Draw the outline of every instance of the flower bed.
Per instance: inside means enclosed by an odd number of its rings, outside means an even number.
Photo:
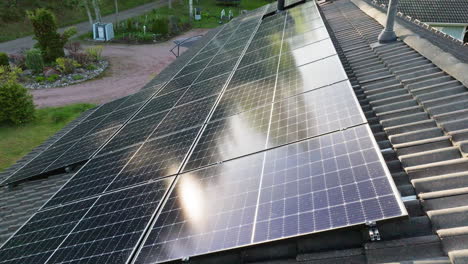
[[[75,72],[68,74],[53,74],[46,78],[43,74],[38,75],[31,72],[27,70],[22,73],[20,78],[21,82],[26,88],[31,89],[42,89],[62,87],[82,82],[93,79],[99,76],[109,65],[108,61],[101,60],[93,64],[91,64],[86,67],[80,67],[75,70]]]

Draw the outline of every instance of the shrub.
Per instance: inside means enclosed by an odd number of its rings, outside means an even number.
[[[79,74],[75,75],[74,75],[71,77],[75,80],[80,80],[84,79],[84,76],[83,76]]]
[[[12,67],[0,66],[0,85],[1,85],[7,82],[16,82],[18,78],[22,71],[20,68],[14,66]]]
[[[75,53],[81,50],[82,49],[81,47],[81,43],[79,42],[70,42],[66,44],[65,44],[64,48],[68,50],[69,52],[73,52]]]
[[[168,34],[169,30],[168,20],[163,18],[157,18],[152,22],[151,29],[152,32],[158,34],[165,36]]]
[[[90,56],[86,53],[84,52],[72,52],[71,50],[70,55],[70,57],[81,65],[84,66],[88,65],[91,61],[91,60]]]
[[[2,52],[0,52],[0,66],[4,66],[9,67],[9,59],[7,54]]]
[[[93,64],[90,64],[86,66],[86,69],[92,71],[96,70],[98,67],[97,66]]]
[[[46,80],[44,76],[37,76],[36,78],[35,76],[35,81],[41,83],[45,81]]]
[[[13,65],[21,69],[26,69],[26,59],[25,55],[21,54],[10,54],[9,57]]]
[[[91,58],[91,60],[96,62],[101,60],[102,58],[102,52],[104,47],[100,45],[96,46],[89,47],[85,50],[87,55]]]
[[[57,74],[53,74],[51,75],[45,79],[49,82],[54,82],[59,79],[59,75]]]
[[[65,74],[70,74],[74,72],[76,68],[80,66],[79,63],[78,63],[72,59],[68,58],[57,58],[56,61],[59,71]]]
[[[36,73],[42,72],[44,66],[44,62],[40,51],[36,49],[31,49],[26,52],[26,56],[25,63],[26,67]]]
[[[5,122],[3,121],[11,122],[15,124],[21,124],[30,121],[34,118],[34,111],[35,111],[32,97],[27,89],[18,83],[14,81],[8,81],[0,85],[0,122]]]
[[[181,30],[179,26],[180,24],[180,19],[176,16],[173,15],[169,16],[168,20],[169,26],[168,24],[169,33],[170,35],[174,35],[178,34]]]
[[[43,55],[43,59],[47,62],[53,62],[56,58],[64,56],[64,46],[67,42],[70,37],[77,33],[76,28],[70,28],[66,30],[62,35],[57,32],[57,22],[55,17],[51,11],[41,8],[40,8],[33,11],[28,11],[27,15],[32,24],[35,37],[34,38],[37,42],[36,46],[40,49]]]

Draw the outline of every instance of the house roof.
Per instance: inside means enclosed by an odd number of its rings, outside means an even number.
[[[468,24],[468,2],[464,0],[399,0],[398,10],[404,14],[420,20],[420,21],[428,23],[455,23]],[[378,4],[383,4],[388,5],[390,0],[377,0]]]
[[[468,172],[468,94],[465,86],[402,41],[386,45],[375,45],[376,39],[382,28],[380,24],[349,0],[338,0],[333,2],[324,2],[319,5],[324,21],[359,102],[369,123],[409,214],[407,219],[384,223],[378,225],[382,240],[377,242],[369,241],[367,230],[352,228],[333,231],[214,254],[193,258],[189,262],[200,263],[374,263],[404,262],[411,263],[465,263],[468,259]],[[68,173],[22,183],[15,187],[0,187],[0,204],[1,210],[0,239],[4,240],[14,232],[62,186],[73,174]],[[201,43],[186,53],[144,88],[167,82],[204,44]],[[206,42],[217,33],[213,30],[208,37],[201,40]],[[18,163],[17,167],[31,158],[32,153]],[[45,143],[39,150],[49,144]],[[64,130],[72,128],[72,124]]]

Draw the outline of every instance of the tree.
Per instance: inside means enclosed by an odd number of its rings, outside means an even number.
[[[119,11],[118,4],[118,0],[114,0],[115,10],[115,25],[117,26],[119,22]]]
[[[102,22],[101,12],[100,9],[98,0],[92,0],[92,4],[95,12],[95,17],[98,22]]]
[[[81,0],[81,5],[85,8],[88,18],[91,28],[93,25],[93,19],[89,6],[88,0]]]
[[[168,8],[171,8],[172,10],[172,0],[168,0]]]
[[[52,62],[56,60],[56,58],[64,56],[64,46],[67,42],[70,37],[76,34],[76,28],[68,28],[63,34],[59,34],[57,31],[58,28],[56,19],[54,15],[51,11],[41,8],[32,11],[28,11],[27,15],[32,24],[35,37],[34,38],[37,42],[35,46],[41,50],[42,55],[45,62]]]
[[[190,19],[193,19],[193,0],[189,0],[189,15]]]

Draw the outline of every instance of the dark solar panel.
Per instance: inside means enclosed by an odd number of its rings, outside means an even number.
[[[238,69],[235,73],[229,84],[228,88],[240,85],[267,77],[273,75],[277,73],[278,63],[278,56],[273,57],[254,64]]]
[[[167,201],[150,233],[137,257],[136,263],[158,263],[220,250],[243,245],[249,244],[251,240],[261,174],[263,153],[180,175],[175,187]]]
[[[78,172],[73,177],[44,207],[47,208],[85,198],[102,193],[117,175],[130,159],[140,146],[139,144],[113,153],[109,153],[99,156],[93,158]]]
[[[351,85],[346,81],[319,89],[304,93],[276,102],[273,107],[268,146],[272,147],[311,137],[313,137],[357,125],[367,122],[355,97]]]
[[[175,106],[178,101],[179,101],[189,87],[184,87],[186,88],[176,90],[176,91],[159,96],[152,99],[148,104],[143,107],[140,111],[132,120],[136,120],[168,110]]]
[[[96,199],[87,200],[47,211],[43,211],[36,214],[11,238],[4,244],[0,250],[0,261],[3,263],[45,263],[46,261],[60,245],[66,237],[94,203]]]
[[[253,64],[271,57],[274,57],[278,55],[281,47],[281,43],[280,42],[276,42],[276,44],[271,45],[245,54],[242,59],[240,63],[239,68],[241,68],[248,65]]]
[[[231,72],[235,66],[236,62],[237,62],[238,58],[234,58],[223,62],[213,61],[200,75],[197,79],[197,83],[198,82],[209,79],[213,77],[218,76],[225,73]]]
[[[162,136],[182,130],[191,127],[200,125],[204,123],[208,115],[216,100],[217,96],[212,96],[207,98],[192,102],[172,109],[167,116],[158,127],[155,132],[151,136],[151,138]]]
[[[265,105],[273,101],[273,95],[275,86],[276,76],[272,76],[263,79],[229,89],[223,95],[211,119],[214,120],[227,117],[241,112],[248,111],[254,108]]]
[[[79,124],[70,131],[63,136],[54,143],[54,147],[62,144],[68,143],[71,141],[76,140],[84,136],[90,132],[92,130],[108,116],[107,115],[105,115],[86,121]]]
[[[199,70],[174,79],[168,83],[165,87],[162,88],[159,94],[161,94],[171,92],[181,88],[186,87],[193,83],[198,76],[201,72],[201,70]]]
[[[223,86],[226,82],[230,74],[228,73],[200,82],[193,84],[189,87],[187,91],[183,96],[178,102],[177,105],[181,105],[187,103],[203,98],[218,94],[222,91]]]
[[[147,139],[156,128],[163,119],[165,118],[169,111],[161,112],[160,113],[143,118],[129,123],[123,128],[105,145],[103,149],[99,152],[100,154],[118,150],[134,144],[142,142]]]
[[[123,125],[129,118],[135,114],[138,109],[142,106],[142,102],[134,105],[122,109],[117,111],[117,110],[106,116],[106,118],[95,127],[91,130],[89,131],[88,135],[92,134],[108,129],[112,127],[115,127]]]
[[[116,109],[117,110],[136,104],[140,104],[146,101],[151,98],[151,96],[159,89],[146,89],[129,96],[127,97],[129,98]]]
[[[315,42],[329,38],[328,32],[327,31],[325,27],[319,27],[321,28],[314,29],[305,33],[284,38],[284,47],[291,49],[296,49],[310,44]]]
[[[195,62],[184,67],[178,75],[181,76],[200,70],[204,69],[206,65],[210,62],[213,57],[209,57],[205,59],[197,62]]]
[[[268,131],[268,127],[271,111],[271,103],[269,105],[220,120],[209,123],[206,127],[201,137],[189,159],[183,171],[195,169],[204,166],[248,154],[265,148]]]
[[[99,263],[105,264],[124,263],[128,260],[148,225],[150,220],[174,178],[168,178],[163,180],[101,196],[54,253],[48,262],[56,264],[61,263]]]
[[[128,187],[134,184],[141,183],[146,181],[153,180],[168,176],[177,174],[178,173],[183,161],[187,154],[201,127],[197,127],[192,129],[182,131],[165,137],[159,138],[146,142],[115,179],[109,187],[109,190]]]
[[[120,104],[121,104],[128,99],[127,97],[123,97],[123,98],[118,99],[102,105],[85,120],[86,121],[90,120],[96,117],[108,114],[118,108]]]
[[[354,225],[405,215],[404,205],[395,198],[397,191],[391,187],[389,172],[386,169],[370,132],[370,128],[366,124],[358,127],[348,129],[268,151],[266,157],[264,173],[262,182],[253,242],[258,242],[271,240]]]

